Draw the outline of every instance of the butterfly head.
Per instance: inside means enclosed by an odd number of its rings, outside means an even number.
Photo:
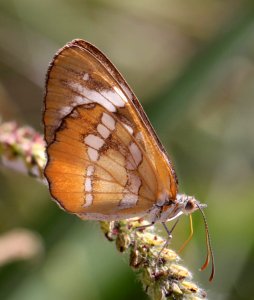
[[[187,215],[191,214],[200,208],[202,208],[206,207],[206,205],[201,203],[192,196],[188,196],[184,194],[177,194],[176,200],[172,201],[173,200],[164,201],[162,210],[158,221],[169,221],[174,219],[178,217],[183,214]]]
[[[192,196],[188,196],[184,194],[177,194],[176,203],[176,204],[178,207],[178,208],[182,213],[187,215],[192,213],[200,208],[204,208],[208,206],[206,204],[202,204]]]

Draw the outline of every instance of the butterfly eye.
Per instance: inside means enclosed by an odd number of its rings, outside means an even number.
[[[188,200],[185,206],[185,208],[186,212],[191,213],[194,209],[195,211],[196,207],[194,202],[191,198],[191,200]]]

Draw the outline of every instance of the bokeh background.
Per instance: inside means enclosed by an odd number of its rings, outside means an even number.
[[[137,1],[97,0],[63,0],[49,1],[15,0],[0,0],[0,113],[3,121],[18,120],[22,125],[27,124],[42,132],[41,116],[45,75],[48,64],[56,50],[74,38],[84,38],[99,47],[115,64],[132,87],[143,105],[175,165],[180,184],[180,191],[193,195],[209,206],[206,210],[216,261],[216,277],[212,284],[208,283],[209,271],[201,272],[197,271],[206,255],[204,227],[200,213],[194,213],[194,238],[182,254],[184,264],[192,270],[195,281],[207,290],[210,299],[252,299],[254,291],[254,138],[254,12],[253,1],[235,0],[141,0]],[[114,246],[103,237],[97,222],[84,222],[62,211],[51,201],[46,187],[32,179],[5,169],[0,168],[0,299],[16,300],[45,299],[80,299],[95,300],[118,299],[147,299],[135,275],[128,266],[128,259],[116,251]],[[178,249],[189,233],[188,218],[183,217],[175,232],[171,247]],[[16,255],[7,256],[17,249]]]

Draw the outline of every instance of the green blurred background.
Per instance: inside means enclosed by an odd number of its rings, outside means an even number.
[[[40,1],[32,0],[0,0],[0,111],[4,121],[16,119],[22,124],[30,124],[42,133],[41,116],[45,75],[48,64],[56,50],[74,38],[83,38],[96,45],[109,57],[122,73],[141,101],[161,139],[167,148],[174,163],[179,179],[180,191],[196,196],[200,201],[208,204],[206,211],[216,259],[216,277],[212,284],[208,283],[209,271],[200,273],[198,269],[204,261],[206,251],[204,229],[200,213],[194,213],[194,238],[182,254],[184,262],[193,272],[194,280],[207,290],[210,299],[250,299],[254,297],[254,191],[254,128],[254,12],[253,1],[233,0],[147,0],[133,1],[101,0],[91,1],[73,0]],[[0,254],[21,247],[27,258],[14,261],[0,261],[0,299],[16,300],[45,299],[103,300],[108,299],[147,299],[135,275],[128,266],[128,258],[118,253],[113,245],[104,238],[96,221],[84,222],[60,210],[50,199],[47,189],[34,180],[2,168],[0,173]],[[189,233],[188,218],[183,217],[175,232],[171,247],[178,249]],[[9,250],[1,247],[6,236],[13,243]]]

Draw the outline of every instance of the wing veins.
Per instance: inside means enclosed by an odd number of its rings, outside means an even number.
[[[129,131],[124,127],[122,122],[118,117],[113,114],[109,112],[109,114],[113,117],[115,118],[120,125],[127,133],[135,142],[139,149],[142,153],[143,155],[146,159],[149,165],[151,170],[154,174],[155,180],[156,178],[157,188],[158,186],[156,174],[154,168],[151,163],[149,158],[147,156],[144,150],[140,147],[139,143],[135,137],[129,133]],[[137,169],[135,164],[134,169],[135,167],[140,176],[144,181],[147,186],[152,193],[153,195],[153,191],[151,190],[149,185],[145,179],[139,171],[137,166]],[[132,156],[134,163],[135,161],[133,154],[129,150],[129,149],[125,146],[130,153],[130,155]],[[122,141],[121,137],[117,136],[122,143],[124,144]]]
[[[144,156],[145,156],[152,171],[153,171],[155,179],[157,180],[156,175],[156,174],[152,165],[151,164],[149,159],[146,154],[140,146],[135,137],[129,133],[129,132],[123,125],[121,120],[111,112],[107,111],[107,113],[111,115],[120,125],[129,136],[134,139],[134,140]],[[139,175],[140,178],[142,178],[145,184],[153,195],[155,196],[149,185],[142,175],[136,167],[136,165],[133,165],[132,163],[132,166],[137,169],[135,169]],[[125,148],[130,154],[132,156],[134,163],[135,161],[134,157],[132,154],[124,143],[122,139],[117,135],[116,135],[121,142]],[[98,120],[94,118],[93,118],[92,114],[90,118],[96,121]],[[98,105],[104,108],[104,107],[97,103],[96,104]],[[110,130],[105,124],[103,125],[106,127]],[[81,106],[82,108],[82,105]]]
[[[120,183],[116,179],[109,171],[98,164],[94,162],[90,162],[92,161],[86,159],[79,156],[75,156],[78,158],[90,163],[91,165],[91,163],[96,165],[97,166],[98,166],[108,173],[115,181],[115,183],[122,187],[126,189],[131,193],[132,193],[127,186],[124,186]],[[105,154],[103,154],[107,157],[112,161],[113,161],[120,166],[121,166],[120,164],[112,159],[111,158],[111,157]],[[66,152],[59,150],[54,149],[54,151],[57,151],[63,153],[67,154],[66,153]],[[62,143],[72,146],[72,145],[63,141],[61,141]]]
[[[78,158],[84,161],[90,163],[88,164],[92,164],[98,167],[99,168],[100,168],[107,173],[114,179],[116,184],[119,184],[122,188],[123,186],[123,185],[117,181],[115,177],[106,169],[100,165],[95,162],[92,162],[89,160],[79,156],[75,156]],[[55,151],[66,154],[66,152],[64,151],[62,151],[58,149],[54,149],[54,151]],[[67,144],[66,142],[65,144]],[[69,143],[68,145],[70,145]]]
[[[103,153],[103,155],[110,159],[110,160],[114,162],[121,167],[125,168],[125,166],[120,164],[119,162],[115,160],[110,156],[105,153]],[[71,139],[76,141],[76,139],[71,137],[72,136],[70,136],[66,134],[63,133],[61,134]],[[99,151],[101,151],[97,149],[89,145],[89,147],[95,150]],[[62,142],[71,146],[72,146],[71,144],[61,141]],[[78,132],[76,130],[72,129],[71,130]]]

